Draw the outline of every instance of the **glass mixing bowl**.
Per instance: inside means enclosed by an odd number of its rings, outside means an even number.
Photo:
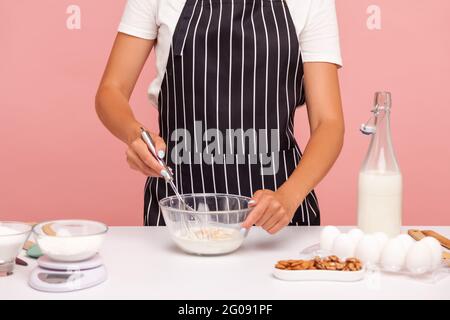
[[[172,238],[177,245],[184,251],[188,253],[202,255],[220,255],[230,253],[238,249],[242,244],[248,233],[248,230],[241,227],[251,210],[248,205],[251,199],[243,196],[219,194],[192,194],[190,195],[182,195],[181,198],[187,205],[195,210],[195,212],[186,208],[184,204],[175,196],[169,197],[161,200],[159,204]]]
[[[100,222],[85,220],[54,220],[40,223],[33,228],[34,235],[41,251],[51,259],[56,261],[69,262],[83,261],[92,257],[99,251],[108,230],[107,226]]]
[[[4,222],[0,221],[0,274],[8,275],[13,273],[16,258],[30,234],[32,229],[31,225],[19,222],[15,222],[7,221]]]

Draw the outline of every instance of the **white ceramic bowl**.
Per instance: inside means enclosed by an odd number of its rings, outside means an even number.
[[[69,262],[83,261],[92,257],[99,251],[103,242],[108,229],[106,225],[100,222],[85,220],[55,220],[40,223],[33,228],[33,232],[41,251],[51,259],[56,261]]]

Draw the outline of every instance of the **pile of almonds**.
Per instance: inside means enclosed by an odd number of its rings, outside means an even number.
[[[311,260],[287,260],[279,261],[275,266],[275,268],[283,270],[322,270],[345,271],[358,271],[362,269],[362,265],[361,261],[356,258],[349,258],[342,262],[337,256],[329,256],[324,258],[316,257]]]

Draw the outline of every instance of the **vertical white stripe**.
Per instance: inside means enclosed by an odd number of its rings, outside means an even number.
[[[265,76],[265,118],[266,140],[266,151],[264,152],[268,153],[269,149],[268,144],[269,146],[268,138],[269,140],[268,133],[268,79],[269,57],[269,46],[268,33],[265,19],[264,14],[264,2],[265,1],[261,0],[261,14],[263,22],[265,34],[266,44],[266,55]]]
[[[149,197],[149,202],[147,207],[144,207],[144,226],[148,225],[147,220],[148,216],[147,211],[148,213],[148,207],[150,204],[150,199]],[[145,199],[147,191],[146,192],[148,185],[148,179],[145,185],[144,192],[144,199]],[[149,196],[150,198],[150,193]]]
[[[252,155],[248,154],[248,161],[247,161],[249,176],[250,193],[251,196],[253,196],[253,191],[252,178],[251,161],[251,156]]]
[[[231,9],[230,26],[229,51],[230,56],[229,65],[229,77],[228,108],[228,125],[230,129],[232,128],[231,121],[231,110],[232,104],[231,100],[232,96],[232,72],[233,52],[233,48],[232,44],[233,36],[233,29],[234,7],[234,1],[231,1]],[[228,183],[227,166],[226,159],[226,155],[224,155],[224,162],[226,193],[229,194]],[[229,134],[229,142],[231,148],[232,144],[232,138]],[[229,200],[227,197],[227,209],[229,210],[230,206],[229,204]],[[230,215],[228,215],[228,223],[230,223]],[[228,151],[232,153],[234,151],[230,150]]]
[[[145,197],[147,192],[147,188],[148,188],[150,178],[148,178],[145,184],[144,191],[144,199]],[[149,224],[147,222],[148,214],[144,214],[144,225],[145,225]],[[144,212],[145,210],[147,208],[144,208]],[[150,200],[149,203],[150,205]],[[148,208],[147,211],[148,213]]]
[[[185,91],[184,70],[184,55],[181,60],[181,68],[182,90],[182,96],[185,97]],[[194,193],[193,175],[192,164],[192,155],[189,153],[190,160],[189,158],[190,175],[191,193]],[[196,9],[198,4],[198,0],[195,5],[194,10],[190,18],[184,41],[185,42],[188,35],[192,20]],[[186,112],[186,106],[185,99],[182,99],[183,103],[183,107],[184,125],[185,129],[187,128],[186,123],[187,125]],[[185,149],[187,153],[188,148],[187,143],[187,139],[185,139]],[[184,48],[184,43],[183,46]]]
[[[168,107],[166,104],[164,95],[161,89],[160,96],[160,119],[161,124],[160,131],[162,136],[164,132],[164,123],[167,127],[168,125],[169,124],[164,121],[164,110]],[[159,226],[159,222],[161,213],[161,211],[158,204],[158,213],[157,222],[156,226]],[[159,178],[157,178],[156,191],[156,198],[157,202],[159,202],[158,195],[158,186]],[[166,83],[167,85],[167,74],[165,77]],[[166,87],[166,95],[168,90]]]
[[[202,16],[203,11],[203,7],[204,1],[202,0],[201,8],[199,14],[198,19],[195,25],[193,37],[193,42],[192,65],[192,94],[193,98],[192,107],[193,115],[194,137],[194,149],[196,154],[199,153],[197,144],[196,119],[196,104],[195,85],[196,81],[195,80],[195,70],[196,48],[196,41],[198,26]],[[203,172],[203,167],[201,162],[200,164],[200,169],[202,186],[202,190],[205,191]],[[200,152],[200,156],[202,155]],[[196,156],[194,153],[194,157]]]
[[[308,207],[307,204],[306,206],[307,197],[304,202],[305,207],[306,211],[306,215],[308,223],[307,221],[307,224],[309,227],[310,225],[310,219]]]
[[[286,157],[286,152],[287,151],[283,150],[283,157],[284,167],[285,177],[285,181],[287,181],[289,177],[288,174],[287,166]],[[290,224],[294,223],[293,222],[293,221],[291,218]]]
[[[317,208],[319,208],[318,200],[317,199],[313,192],[310,193],[315,203]]]
[[[284,149],[283,151],[284,166],[285,174],[285,181],[288,180],[289,177],[287,171],[286,155],[286,151]]]
[[[253,118],[254,140],[254,153],[256,157],[257,155],[257,146],[258,142],[256,132],[256,76],[257,54],[257,48],[256,33],[254,19],[254,12],[256,0],[253,3],[251,16],[251,20],[253,32],[254,46],[254,60],[253,81]]]
[[[294,151],[293,156],[294,162],[295,164],[295,168],[297,168],[298,164],[297,159]]]
[[[229,52],[230,56],[229,65],[229,83],[228,104],[228,117],[229,127],[231,130],[232,126],[231,121],[232,95],[232,76],[233,54],[233,47],[232,43],[233,37],[233,29],[234,7],[234,1],[231,1],[231,8],[230,29],[230,43],[229,41],[230,48]],[[230,148],[233,144],[232,143],[232,137],[230,133],[229,138]],[[231,149],[230,152],[232,152]]]
[[[167,199],[168,195],[168,189],[169,187],[167,181],[165,181],[165,196]],[[159,204],[158,202],[158,207],[160,207]],[[158,224],[159,226],[159,222],[158,220]],[[159,210],[161,211],[160,208]]]
[[[244,120],[243,122],[244,116],[244,72],[245,48],[245,40],[244,21],[246,6],[246,1],[243,1],[243,6],[241,22],[241,36],[242,40],[241,44],[242,48],[241,65],[241,115],[241,129],[244,130]],[[242,139],[241,139],[243,154],[245,155],[246,151],[245,146],[244,134],[242,134]]]
[[[223,163],[225,179],[225,189],[227,194],[229,194],[228,182],[227,169],[226,159],[226,155],[224,153],[223,158]]]
[[[288,142],[288,149],[291,149],[291,138],[288,133],[289,126],[290,108],[289,89],[288,91],[289,85],[289,75],[291,59],[291,40],[289,26],[288,20],[286,12],[286,5],[284,1],[283,3],[283,9],[286,26],[288,39],[288,57],[286,73],[286,107],[287,111],[286,115],[288,118],[286,133],[285,132]]]
[[[168,76],[167,74],[165,78],[166,86],[166,101],[165,105],[166,117],[166,147],[165,154],[168,155],[168,148],[170,137],[171,128],[170,127],[170,120],[169,122],[170,116],[169,118],[170,112],[170,102],[169,83]]]
[[[300,95],[299,100],[300,102],[303,98],[303,91],[304,79],[304,75],[302,75],[301,83],[300,88]]]
[[[262,189],[265,189],[264,177],[263,172],[263,166],[262,155],[260,152],[259,156],[260,164],[260,170],[261,170],[260,172],[262,184]]]
[[[207,113],[207,91],[208,93],[207,86],[207,80],[208,58],[208,37],[209,31],[212,15],[212,0],[209,0],[210,12],[208,22],[205,33],[205,58],[204,79],[204,112],[205,132],[206,146],[206,150],[207,154],[209,152],[208,137],[207,132],[208,134]]]
[[[299,145],[295,144],[294,149],[295,153],[294,154],[294,158],[296,153],[298,157],[298,162],[300,162],[302,157],[298,146]]]
[[[279,99],[280,83],[280,36],[278,23],[276,15],[273,6],[273,1],[270,1],[272,11],[277,33],[277,52],[278,56],[277,69],[277,81],[276,83],[277,87],[276,91],[277,115],[277,130],[278,146],[277,151],[279,152],[281,147],[280,128],[280,103]]]
[[[193,37],[193,43],[192,64],[192,87],[193,103],[192,107],[193,115],[194,137],[194,147],[195,153],[198,153],[197,138],[195,120],[196,122],[196,104],[195,85],[196,81],[195,80],[195,69],[196,47],[196,39],[198,27],[203,11],[203,0],[202,1],[201,7],[198,19],[195,25]]]
[[[296,108],[297,106],[297,101],[298,103],[297,94],[297,84],[298,70],[300,62],[300,57],[301,53],[299,50],[297,57],[296,67],[294,81],[294,96],[295,102],[294,100],[295,106]]]
[[[224,153],[223,157],[224,157],[223,163],[225,179],[226,194],[229,194],[228,181],[227,169],[227,165],[225,159],[226,155]],[[229,198],[227,198],[227,210],[230,210]],[[229,225],[230,221],[230,215],[227,215],[227,222]]]
[[[153,199],[152,188],[152,184],[154,180],[153,178],[149,178],[150,182],[148,187],[149,195],[149,202],[147,207],[146,220],[146,225],[150,224],[149,223],[150,215],[150,211]]]
[[[199,164],[201,174],[202,184],[202,190],[204,194],[205,192],[205,184],[203,172],[203,153],[201,152],[199,153],[200,157],[200,166]]]
[[[304,200],[301,206],[302,218],[302,222],[304,225],[305,221],[305,215],[304,211],[306,208],[306,213],[308,220],[308,225],[310,225],[309,220],[309,215],[308,210],[306,206]],[[296,156],[296,152],[298,152],[297,147],[297,145],[294,151],[293,155],[295,166],[296,167],[298,166],[298,162]],[[300,160],[300,157],[299,158]]]
[[[297,86],[298,72],[300,61],[301,52],[299,47],[299,50],[297,56],[296,67],[295,71],[294,84],[294,102],[295,106],[293,107],[297,107],[298,98],[297,95]],[[289,128],[289,132],[290,132],[292,136],[292,139],[294,142],[295,138],[293,121],[293,117],[290,117]],[[297,147],[296,143],[294,147],[297,148]]]
[[[304,202],[302,202],[301,206],[300,206],[302,214],[302,222],[304,225],[305,221],[304,208]]]
[[[217,74],[216,85],[216,121],[217,137],[219,137],[220,133],[219,128],[220,130],[219,119],[219,84],[220,76],[219,78],[220,72],[220,40],[221,32],[222,10],[222,1],[219,2],[220,7],[219,12],[219,18],[217,36],[217,66],[216,70]],[[218,145],[218,152],[219,156],[222,152],[221,151],[221,146],[219,142]]]
[[[295,165],[295,169],[296,168],[298,164],[297,160],[295,156],[295,153],[293,153],[293,157]],[[303,206],[303,202],[301,207],[302,213],[302,220],[304,224],[304,219]]]
[[[210,26],[212,18],[212,10],[213,12],[212,0],[209,0],[210,10],[210,14],[205,34],[205,62],[204,85],[204,114],[205,128],[206,148],[206,152],[209,153],[209,149],[207,132],[208,128],[207,119],[207,96],[208,88],[207,83],[208,85],[207,79],[208,57],[208,38]],[[214,193],[217,193],[215,176],[214,159],[213,157],[211,164],[212,180]]]
[[[168,142],[170,135],[170,124],[169,120],[170,106],[170,101],[169,84],[168,77],[167,74],[165,78],[166,94],[166,99],[163,105],[165,105],[166,119],[166,138]],[[158,211],[157,226],[161,225],[160,224],[161,210],[159,206],[159,205],[158,206],[159,210]],[[166,198],[168,194],[168,189],[167,182],[165,182]],[[166,143],[166,154],[168,154],[168,143]],[[161,95],[161,98],[163,102],[163,95]],[[159,200],[158,198],[158,205],[159,204]],[[162,123],[164,122],[163,120]]]
[[[305,210],[306,212],[306,217],[308,221],[307,223],[308,227],[310,225],[309,212],[308,208],[306,204],[306,202],[307,196],[303,201],[301,206],[302,216],[302,223],[305,224]],[[294,159],[296,166],[296,168],[298,164],[296,156],[296,152],[298,152],[297,148],[295,148],[293,155],[294,155]],[[299,155],[299,162],[301,158]]]
[[[173,87],[174,95],[174,101],[175,123],[175,130],[178,130],[178,118],[177,97],[175,69],[175,64],[174,62],[175,58],[173,50],[173,46],[171,46],[172,66]],[[178,143],[175,143],[175,153],[177,158],[173,160],[177,163],[175,163],[175,170],[176,184],[179,189],[180,189],[182,194],[184,193],[183,190],[182,176],[181,169],[181,165],[177,164],[178,162]],[[167,153],[166,154],[166,158],[167,157],[171,156]],[[168,139],[167,143],[169,141],[170,137],[168,137]],[[178,168],[180,168],[180,172],[178,172]]]
[[[166,77],[166,91],[167,95],[166,106],[166,114],[167,126],[166,131],[167,129],[166,144],[166,156],[168,153],[168,148],[170,137],[171,128],[170,127],[170,120],[169,122],[170,116],[170,101],[169,84],[168,77]],[[165,182],[165,197],[169,196],[168,195],[168,185],[166,181]],[[161,214],[161,210],[159,210],[158,220],[157,225],[159,225],[160,218]]]
[[[236,164],[236,173],[237,177],[238,193],[240,195],[242,195],[241,190],[240,178],[239,173],[239,169],[238,156],[240,156],[236,154],[235,158]]]
[[[156,226],[159,226],[159,224],[161,213],[161,209],[159,205],[159,182],[160,178],[157,178],[156,183],[156,199],[158,206],[157,204],[158,208],[158,215],[157,219]]]
[[[291,133],[293,139],[295,139],[294,128],[294,120],[292,116],[290,119],[289,126],[289,130]],[[297,144],[294,145],[296,152],[297,152],[300,159],[301,159],[301,154]],[[302,96],[303,88],[303,75],[302,78],[300,89],[300,93]],[[300,95],[300,99],[302,98]]]
[[[272,162],[273,171],[274,187],[276,191],[278,188],[278,184],[276,176],[275,167],[275,166]],[[272,161],[274,161],[275,157],[275,152],[272,152]],[[279,167],[279,164],[278,165]]]
[[[311,205],[307,196],[306,199],[308,205],[312,211],[315,216],[316,217],[317,217],[317,213],[316,212]]]

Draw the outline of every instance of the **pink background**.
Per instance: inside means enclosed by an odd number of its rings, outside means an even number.
[[[53,218],[74,217],[102,220],[113,225],[142,225],[143,186],[144,178],[127,167],[124,154],[125,146],[116,140],[102,127],[94,112],[94,97],[115,33],[125,1],[91,0],[51,1],[0,0],[0,142],[0,219],[35,221]],[[337,0],[345,68],[340,72],[347,127],[345,148],[334,169],[318,189],[324,224],[354,224],[356,220],[356,190],[357,174],[370,140],[358,132],[359,124],[368,118],[374,92],[378,90],[393,91],[393,130],[395,146],[405,181],[404,223],[412,225],[450,225],[450,213],[445,203],[450,194],[447,183],[450,179],[450,146],[448,128],[450,113],[450,43],[448,33],[450,29],[450,0],[409,1],[405,0]],[[139,119],[156,131],[156,111],[147,102],[146,89],[154,74],[152,58],[148,63],[133,96],[132,104]],[[368,5],[380,5],[382,12],[382,30],[370,31],[366,26]],[[66,29],[67,8],[71,3],[81,7],[81,30]],[[303,147],[307,139],[306,115],[304,110],[298,113],[296,133]]]

